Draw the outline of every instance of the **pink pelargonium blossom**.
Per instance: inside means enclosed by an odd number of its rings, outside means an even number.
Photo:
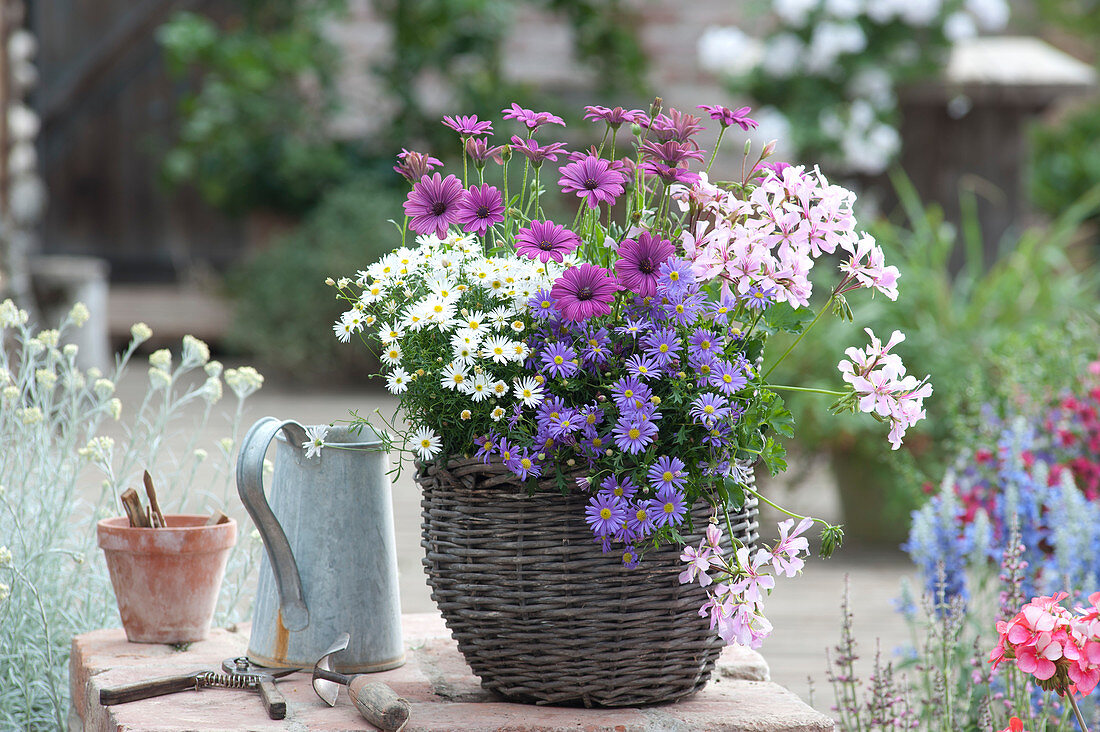
[[[736,551],[736,558],[742,577],[731,585],[731,591],[741,596],[743,602],[759,605],[763,602],[764,593],[774,589],[775,581],[773,575],[761,573],[761,569],[770,563],[771,555],[767,550],[761,549],[752,554],[749,548],[742,546]]]
[[[885,256],[881,248],[869,234],[864,234],[857,244],[855,250],[847,261],[841,263],[839,267],[844,276],[852,281],[850,286],[841,289],[842,293],[852,289],[865,288],[878,290],[894,302],[898,296],[897,281],[900,275],[898,267],[885,265]]]
[[[698,578],[700,584],[703,588],[714,582],[708,573],[711,565],[711,551],[707,546],[697,549],[689,545],[684,547],[680,558],[687,566],[679,576],[679,583],[684,584],[692,583]]]
[[[776,573],[791,578],[797,575],[803,569],[805,562],[800,556],[808,551],[809,546],[808,539],[801,535],[813,525],[813,518],[803,518],[792,532],[791,528],[794,523],[794,519],[788,519],[778,523],[779,535],[779,540],[771,550],[771,562]]]

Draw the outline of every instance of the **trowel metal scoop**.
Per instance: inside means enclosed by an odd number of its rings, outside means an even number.
[[[333,671],[333,656],[349,648],[350,634],[342,633],[316,662],[313,668],[312,685],[318,696],[330,706],[335,706],[341,685],[347,686],[349,695],[360,713],[368,722],[388,732],[396,732],[406,725],[411,713],[411,703],[397,695],[391,687],[379,681],[371,681],[363,674],[351,676]]]

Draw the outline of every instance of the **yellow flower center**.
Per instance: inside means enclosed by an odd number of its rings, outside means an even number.
[[[668,502],[663,505],[663,509],[664,513],[669,514],[673,513],[675,509],[675,505],[671,502]]]
[[[715,411],[713,406],[709,404],[704,406],[703,411],[708,414],[711,414]]]
[[[559,355],[556,355],[553,360],[556,365],[561,365],[564,361],[563,357]]]
[[[596,423],[596,413],[591,413],[587,415],[586,420],[589,425],[592,425]]]
[[[673,480],[674,476],[672,472],[666,470],[662,475],[662,480],[667,483]]]
[[[636,513],[636,519],[639,521],[645,521],[647,517],[646,510],[644,509],[639,509]]]
[[[600,517],[605,520],[609,520],[612,514],[611,510],[605,507],[600,510]]]
[[[602,439],[598,437],[596,437],[592,439],[592,443],[595,448],[600,448],[602,445]]]
[[[663,353],[667,353],[669,349],[668,345],[666,343],[662,343],[659,347],[659,351]]]
[[[640,436],[640,430],[637,428],[631,428],[628,433],[628,435],[631,440],[637,440]]]
[[[679,280],[679,273],[674,270],[669,273],[669,280],[674,282]]]
[[[529,470],[532,466],[532,461],[528,458],[524,458],[520,461],[522,466],[525,470]]]
[[[630,399],[634,394],[632,389],[626,389],[623,393],[624,398]]]
[[[728,384],[733,382],[732,381],[732,376],[729,374],[723,374],[722,378],[723,382]]]
[[[508,462],[511,458],[510,451],[504,451],[501,455],[503,461]]]

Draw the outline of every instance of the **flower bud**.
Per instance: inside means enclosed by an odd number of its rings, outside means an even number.
[[[836,549],[840,547],[843,541],[844,535],[843,527],[836,525],[828,525],[822,530],[821,537],[821,546],[819,554],[823,558],[829,558]]]

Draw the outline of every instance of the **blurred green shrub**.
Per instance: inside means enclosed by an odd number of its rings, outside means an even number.
[[[197,76],[197,88],[180,99],[178,138],[163,160],[162,175],[170,185],[193,184],[209,204],[229,214],[239,214],[259,207],[296,215],[314,206],[325,186],[346,176],[350,162],[340,143],[329,138],[324,122],[335,107],[333,77],[339,55],[320,32],[320,23],[340,6],[338,2],[301,3],[296,0],[241,0],[232,4],[231,18],[224,30],[208,17],[181,11],[157,30],[157,38],[164,51],[169,70],[178,77]]]
[[[333,288],[325,284],[326,277],[357,271],[400,244],[400,234],[388,220],[400,214],[404,191],[382,185],[379,174],[360,174],[332,189],[294,232],[278,240],[269,250],[258,253],[227,276],[227,287],[236,303],[236,318],[229,338],[232,345],[255,355],[268,372],[273,370],[300,381],[317,381],[361,375],[375,369],[364,361],[361,350],[339,345],[331,327],[345,309],[335,297]]]
[[[1100,181],[1100,98],[1089,104],[1081,107],[1055,125],[1037,125],[1031,129],[1031,171],[1030,184],[1032,200],[1037,207],[1050,215],[1057,215],[1065,206],[1067,201],[1077,200]],[[1100,212],[1093,212],[1092,217],[1100,216]]]
[[[1100,271],[1094,265],[1078,272],[1064,252],[1081,222],[1100,208],[1100,185],[1064,210],[1049,227],[1028,229],[1014,242],[1007,242],[990,268],[983,268],[982,242],[973,194],[962,193],[963,227],[959,231],[945,221],[939,206],[923,206],[909,181],[899,174],[893,178],[906,219],[904,227],[881,221],[870,229],[885,251],[888,263],[899,266],[904,297],[895,303],[884,298],[862,299],[852,306],[857,320],[865,322],[884,340],[897,328],[907,339],[896,349],[913,375],[931,374],[935,394],[924,402],[929,416],[907,436],[906,449],[889,453],[880,449],[886,429],[844,415],[828,419],[821,403],[810,395],[792,394],[787,401],[798,422],[800,440],[805,449],[831,453],[838,478],[848,482],[874,482],[883,495],[879,522],[887,529],[891,522],[904,529],[908,512],[919,501],[922,482],[938,480],[959,439],[981,419],[984,406],[1012,398],[1021,389],[1053,388],[1065,381],[1074,357],[1069,344],[1095,344],[1100,320]],[[834,370],[819,371],[818,364],[839,362],[846,347],[860,345],[846,340],[840,321],[826,318],[803,341],[801,346],[776,370],[776,382],[833,388],[838,381]],[[952,254],[959,249],[964,253],[962,271],[951,272]],[[860,467],[862,478],[852,472]]]

